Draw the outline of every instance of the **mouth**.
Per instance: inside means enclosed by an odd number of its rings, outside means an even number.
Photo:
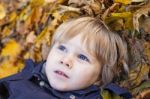
[[[57,70],[53,72],[57,73],[56,74],[63,76],[66,78],[68,78],[70,77],[63,72],[58,70]]]

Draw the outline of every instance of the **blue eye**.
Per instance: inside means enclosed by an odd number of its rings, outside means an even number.
[[[66,50],[66,47],[62,45],[59,45],[58,48],[59,50],[64,51]]]
[[[77,57],[80,58],[82,60],[90,62],[89,61],[89,60],[85,55],[81,54]]]

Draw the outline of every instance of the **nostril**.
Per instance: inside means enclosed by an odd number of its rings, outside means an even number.
[[[66,65],[67,67],[71,67],[70,66],[69,64],[62,61],[60,61],[60,63]]]
[[[61,64],[63,64],[63,61],[60,61]]]
[[[69,68],[69,64],[65,64],[68,66]]]

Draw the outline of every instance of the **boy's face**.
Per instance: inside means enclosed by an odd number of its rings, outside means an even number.
[[[63,43],[56,42],[53,46],[48,56],[48,58],[46,64],[46,74],[50,84],[53,88],[62,91],[66,91],[77,90],[82,89],[88,87],[93,84],[97,81],[100,73],[100,64],[93,55],[90,54],[86,51],[89,50],[84,48],[86,48],[81,39],[82,35],[80,34],[71,39],[67,42]]]

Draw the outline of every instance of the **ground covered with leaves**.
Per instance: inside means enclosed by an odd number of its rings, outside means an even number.
[[[16,73],[20,71],[24,68],[24,60],[30,58],[37,62],[45,60],[49,51],[49,47],[51,44],[51,39],[53,34],[58,26],[62,23],[69,19],[78,17],[83,16],[89,16],[98,18],[103,20],[109,26],[111,30],[117,32],[121,37],[127,41],[129,52],[129,62],[130,70],[128,78],[123,76],[119,77],[116,81],[118,85],[128,88],[136,99],[148,99],[150,96],[150,1],[148,0],[1,0],[0,3],[0,78],[2,78]],[[108,93],[107,96],[103,97],[108,97]]]

